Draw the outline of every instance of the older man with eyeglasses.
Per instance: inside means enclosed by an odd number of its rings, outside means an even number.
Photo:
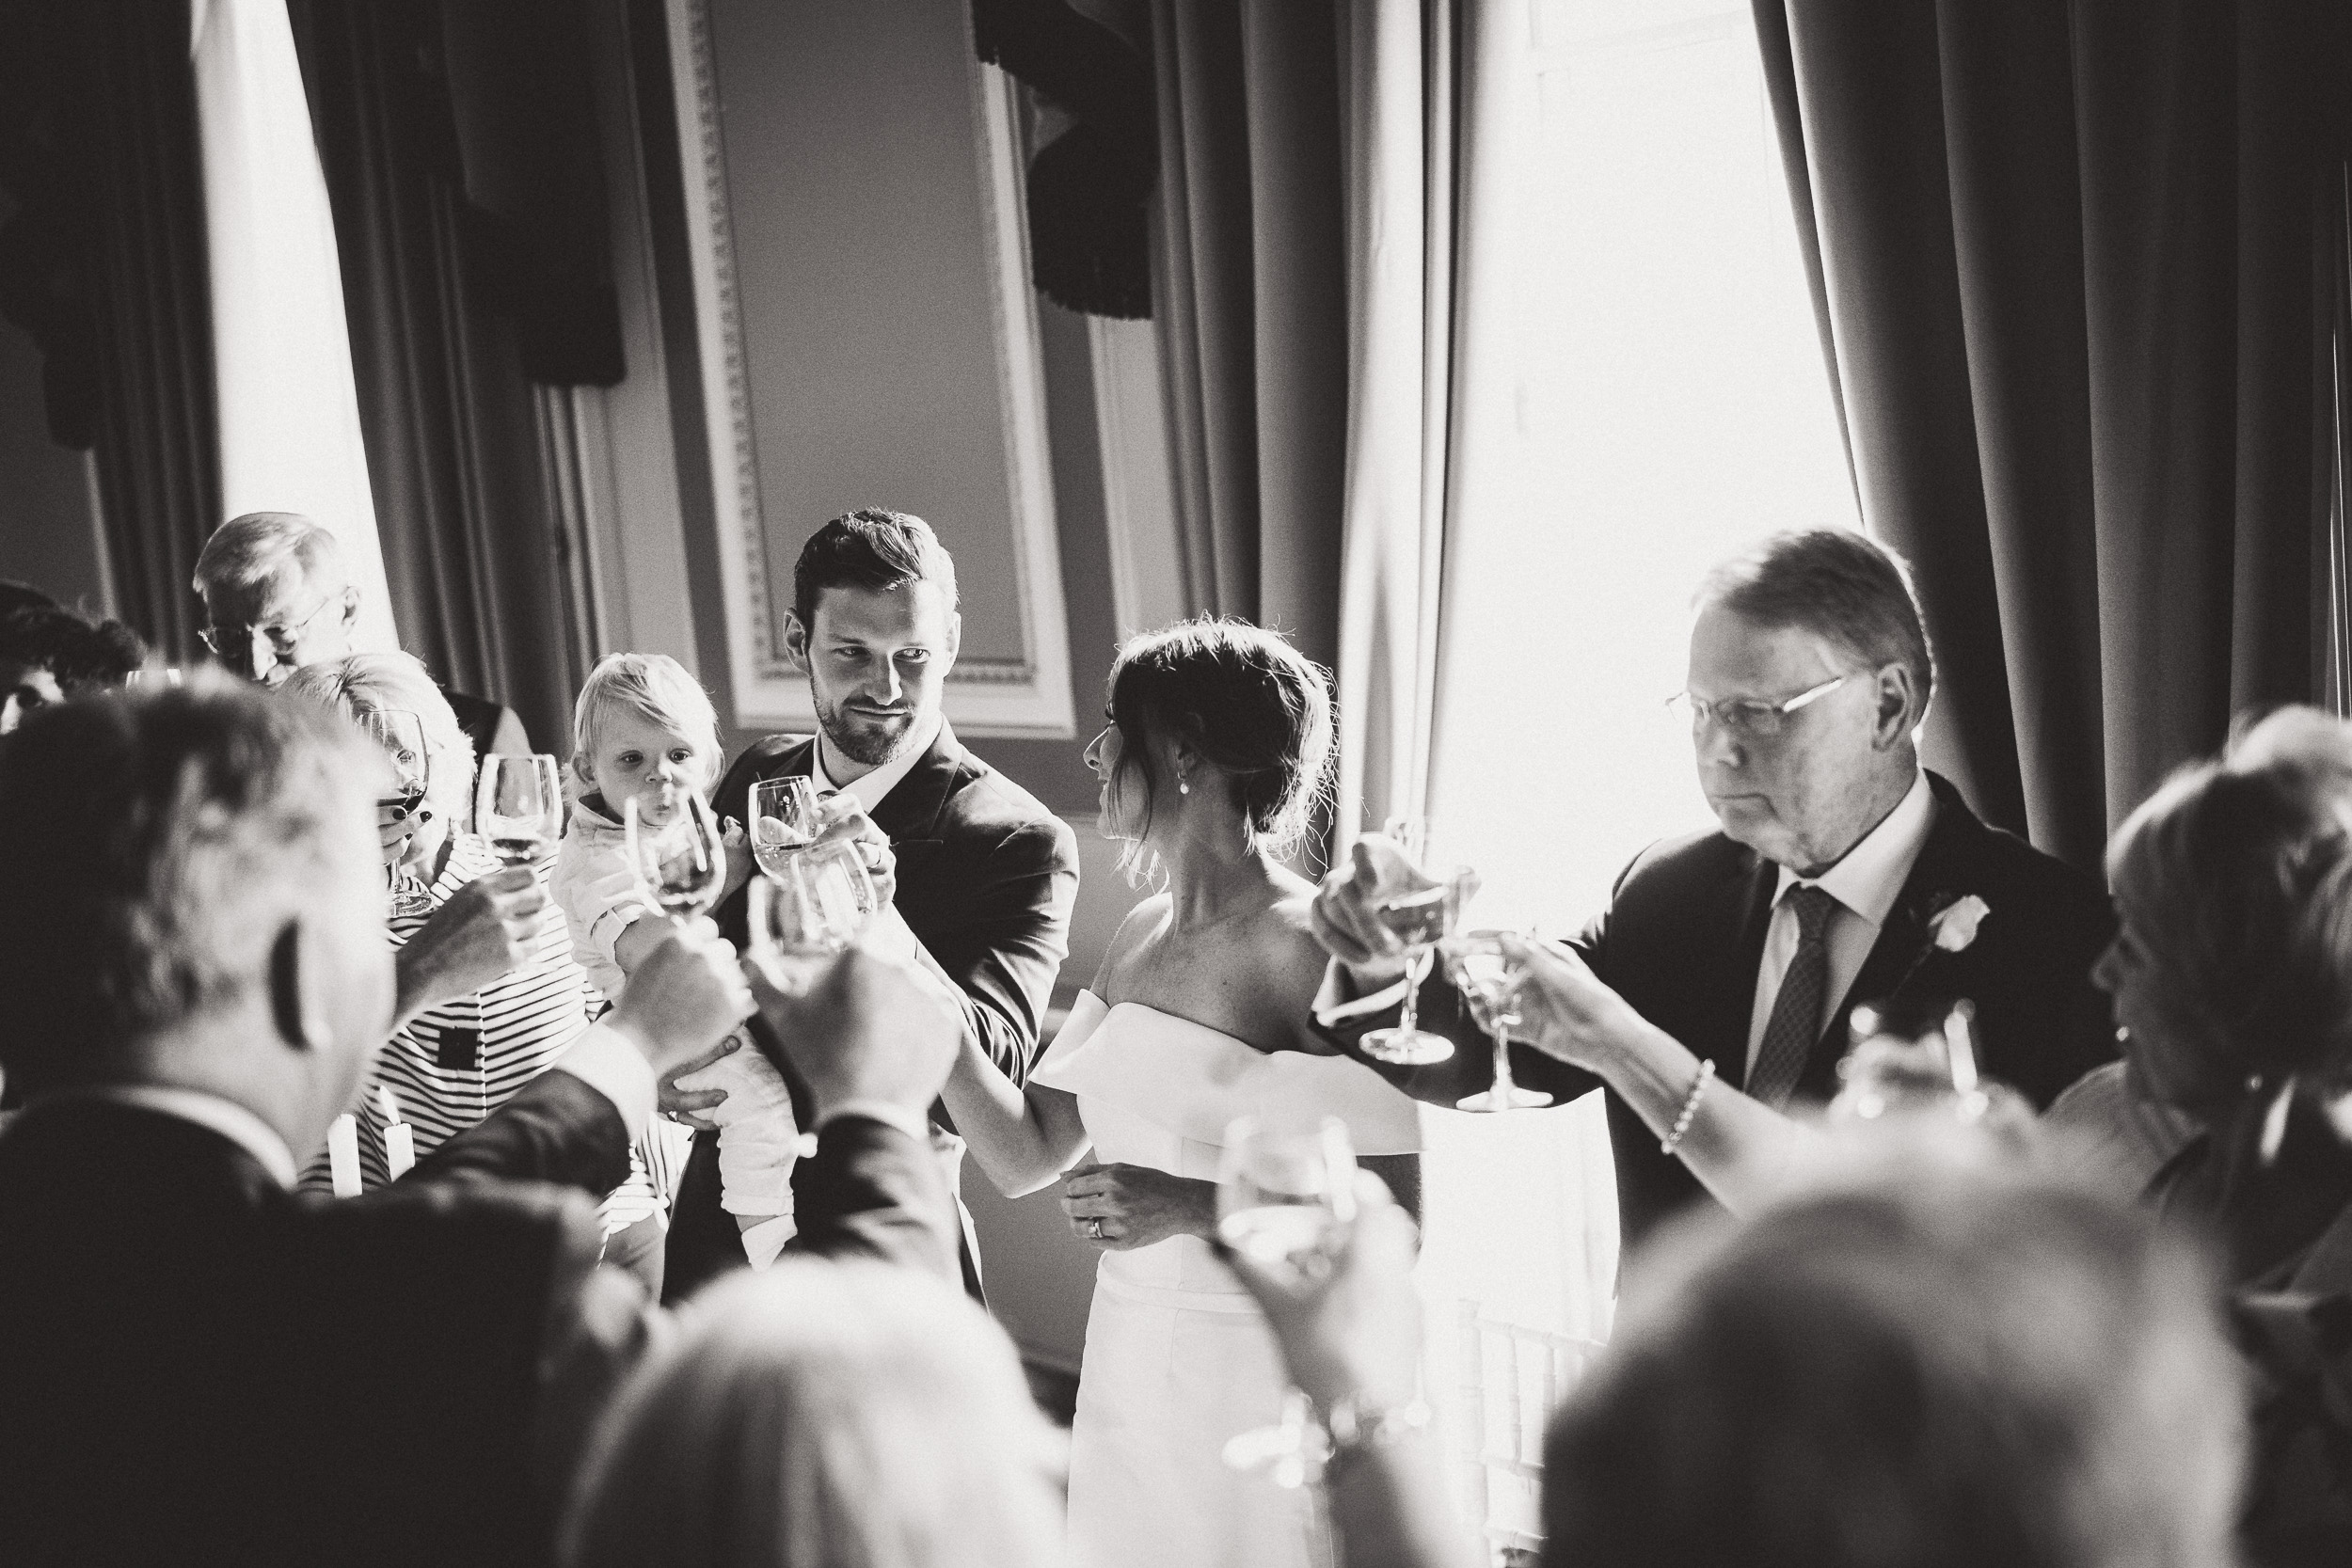
[[[360,603],[359,588],[350,582],[338,542],[330,531],[304,515],[281,512],[248,513],[225,523],[210,536],[196,563],[193,586],[206,606],[207,622],[199,635],[221,664],[236,674],[275,688],[300,668],[350,656]],[[532,749],[519,718],[509,706],[442,688],[478,755],[529,754]]]
[[[2116,926],[2099,881],[1978,820],[1951,783],[1921,768],[1915,741],[1935,681],[1931,653],[1902,563],[1859,532],[1823,531],[1781,534],[1714,569],[1695,595],[1687,689],[1674,703],[1690,723],[1699,779],[1720,827],[1645,849],[1619,879],[1609,908],[1569,943],[1511,945],[1529,976],[1520,996],[1530,1045],[1512,1045],[1514,1075],[1559,1103],[1605,1085],[1624,1240],[1629,1246],[1705,1193],[1737,1208],[1771,1187],[1795,1136],[1784,1108],[1830,1097],[1858,1006],[1906,1021],[1969,1000],[1981,1069],[2042,1105],[2114,1053],[2114,1022],[2089,973]],[[1385,839],[1365,838],[1327,879],[1312,907],[1316,932],[1334,958],[1316,1013],[1327,1037],[1354,1055],[1402,998],[1400,949],[1378,911],[1430,880]],[[1449,1105],[1490,1081],[1493,1053],[1451,986],[1437,978],[1420,1001],[1422,1022],[1458,1042],[1447,1061],[1405,1068],[1364,1059],[1415,1097]]]

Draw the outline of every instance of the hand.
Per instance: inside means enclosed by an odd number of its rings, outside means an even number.
[[[1213,1233],[1216,1216],[1216,1188],[1214,1182],[1179,1177],[1151,1167],[1119,1164],[1081,1165],[1063,1178],[1060,1202],[1075,1235],[1103,1250],[1126,1250],[1150,1245],[1181,1233],[1206,1236]]]
[[[1332,868],[1325,877],[1310,906],[1310,929],[1320,944],[1349,971],[1359,990],[1374,990],[1393,983],[1405,974],[1405,947],[1379,919],[1379,908],[1406,895],[1438,886],[1438,882],[1414,864],[1392,840],[1368,833],[1354,841],[1347,866]]]
[[[658,1110],[664,1116],[698,1131],[718,1132],[717,1124],[699,1116],[700,1112],[715,1108],[728,1097],[725,1089],[683,1090],[677,1086],[678,1078],[698,1072],[739,1049],[741,1040],[732,1033],[703,1056],[668,1070],[658,1079]]]
[[[1418,1230],[1375,1175],[1357,1173],[1358,1215],[1326,1266],[1302,1270],[1284,1262],[1261,1263],[1220,1245],[1219,1252],[1266,1314],[1295,1386],[1322,1409],[1349,1395],[1377,1407],[1393,1408],[1413,1399],[1422,1341],[1421,1304],[1411,1279]]]
[[[734,949],[707,919],[677,925],[670,937],[647,955],[628,976],[606,1022],[634,1040],[660,1079],[699,1061],[753,1011],[752,998],[738,967]]]
[[[400,865],[407,859],[411,845],[421,826],[422,807],[414,813],[408,808],[378,801],[376,811],[382,863],[389,869]]]
[[[890,907],[896,899],[895,856],[889,836],[875,824],[856,797],[842,790],[819,801],[819,829],[812,846],[853,844],[874,887],[878,909]]]
[[[396,958],[404,1020],[434,1005],[480,991],[529,960],[548,901],[534,872],[521,867],[497,870],[462,887],[421,926],[401,948]]]
[[[856,947],[818,970],[804,990],[794,987],[774,954],[747,960],[743,969],[760,1011],[815,1097],[820,1119],[831,1108],[855,1101],[880,1101],[923,1118],[944,1084],[958,1053],[962,1020],[911,966],[896,963]]]
[[[755,869],[756,863],[750,839],[741,823],[734,817],[726,817],[723,823],[722,839],[725,868],[722,888],[713,905],[722,902],[744,886]]]
[[[1520,976],[1517,995],[1521,1026],[1514,1035],[1549,1056],[1604,1076],[1628,1054],[1641,1033],[1652,1027],[1621,997],[1597,978],[1573,950],[1555,942],[1529,941],[1505,933],[1501,941],[1505,957]]]

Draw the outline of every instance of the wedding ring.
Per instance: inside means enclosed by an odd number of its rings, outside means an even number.
[[[1089,1234],[1090,1239],[1098,1241],[1104,1239],[1101,1218],[1096,1218],[1089,1221]]]

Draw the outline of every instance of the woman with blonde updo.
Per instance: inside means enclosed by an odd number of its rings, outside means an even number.
[[[1332,745],[1332,709],[1326,674],[1275,633],[1234,621],[1192,621],[1129,641],[1109,675],[1108,723],[1086,754],[1102,782],[1101,832],[1127,843],[1130,874],[1160,884],[1122,923],[1099,971],[1024,1091],[968,1042],[944,1097],[980,1166],[1002,1192],[1019,1196],[1057,1180],[1073,1232],[1102,1252],[1078,1393],[1071,1465],[1069,1542],[1073,1564],[1131,1568],[1283,1567],[1329,1561],[1330,1546],[1309,1489],[1285,1490],[1221,1461],[1229,1438],[1279,1420],[1287,1380],[1262,1313],[1212,1247],[1217,1166],[1226,1127],[1242,1115],[1294,1123],[1340,1117],[1367,1162],[1407,1196],[1417,1190],[1418,1121],[1411,1103],[1363,1066],[1324,1054],[1306,1020],[1326,959],[1307,923],[1312,886],[1280,862],[1304,834],[1324,785]]]

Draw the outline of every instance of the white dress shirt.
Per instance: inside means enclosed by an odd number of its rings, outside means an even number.
[[[262,1117],[245,1106],[211,1093],[175,1085],[119,1083],[65,1089],[41,1097],[41,1101],[91,1100],[135,1106],[174,1117],[215,1132],[242,1148],[283,1186],[293,1188],[298,1178],[296,1164],[282,1136]],[[632,1143],[642,1133],[655,1108],[656,1087],[652,1069],[637,1047],[619,1033],[600,1023],[590,1026],[548,1069],[568,1071],[611,1101],[628,1127]],[[855,1114],[876,1116],[872,1108],[862,1103],[854,1107]],[[835,1116],[851,1112],[852,1106],[837,1108]],[[902,1126],[897,1118],[877,1117]]]
[[[935,712],[918,725],[914,738],[890,761],[846,784],[834,783],[825,766],[825,739],[817,739],[809,776],[820,795],[848,792],[856,799],[869,816],[937,741],[945,715]]]
[[[1935,819],[1935,800],[1923,769],[1899,804],[1833,866],[1818,878],[1806,879],[1784,865],[1780,870],[1773,909],[1759,965],[1747,1047],[1747,1068],[1752,1072],[1784,978],[1800,941],[1799,920],[1787,896],[1790,888],[1810,882],[1836,900],[1825,931],[1828,973],[1820,1028],[1826,1026],[1860,973],[1925,844]]]

